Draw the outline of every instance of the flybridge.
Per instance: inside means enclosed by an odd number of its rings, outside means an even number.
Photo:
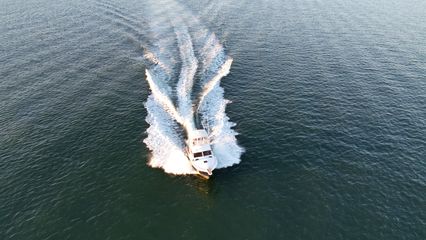
[[[193,145],[199,145],[210,144],[210,141],[205,137],[196,137],[198,138],[194,138],[193,141]]]

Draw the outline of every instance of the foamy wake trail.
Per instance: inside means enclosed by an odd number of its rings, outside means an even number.
[[[151,151],[152,153],[148,164],[152,167],[159,168],[163,168],[165,172],[175,174],[192,174],[196,173],[193,169],[187,158],[182,150],[184,146],[181,136],[178,135],[176,130],[177,126],[170,117],[170,116],[158,102],[153,95],[150,94],[145,105],[148,111],[148,116],[146,117],[146,121],[150,126],[147,130],[147,138],[144,139],[144,142]]]
[[[155,64],[159,66],[163,71],[169,75],[170,75],[172,71],[169,66],[168,66],[164,63],[159,60],[153,53],[145,49],[143,57],[143,59],[147,61],[151,64]]]
[[[185,121],[178,112],[170,99],[168,88],[164,83],[168,83],[168,76],[160,66],[157,65],[146,71],[146,79],[149,85],[151,92],[145,104],[148,114],[145,121],[150,125],[147,131],[147,138],[144,139],[144,142],[151,151],[152,155],[148,163],[152,167],[159,168],[163,168],[165,172],[175,174],[194,174],[195,172],[192,167],[187,158],[182,150],[185,146],[181,134],[178,134],[179,124],[183,125]]]
[[[217,56],[224,55],[223,47],[217,39],[215,34],[211,33],[210,35],[209,33],[207,40],[204,45],[202,49],[201,53],[203,57],[203,65],[206,66],[210,66],[213,62],[213,60],[217,59]],[[204,71],[206,70],[205,68]]]
[[[179,123],[183,125],[185,124],[185,121],[178,112],[168,96],[160,90],[156,83],[155,82],[149,70],[147,68],[146,73],[146,78],[151,89],[153,98],[161,105],[166,112],[170,114],[171,117]]]
[[[225,62],[220,68],[217,73],[212,79],[205,84],[201,93],[199,97],[198,109],[203,104],[204,100],[204,99],[213,89],[223,77],[229,74],[232,63],[232,58],[228,58]]]
[[[153,167],[163,168],[166,173],[181,174],[191,174],[196,173],[184,153],[185,141],[185,131],[189,132],[195,128],[194,117],[198,114],[203,122],[209,130],[213,151],[218,160],[218,168],[228,167],[239,163],[241,155],[244,151],[237,143],[236,137],[237,133],[232,129],[235,125],[226,114],[226,106],[230,101],[224,99],[224,91],[220,84],[221,79],[229,73],[233,60],[226,55],[222,46],[214,34],[200,24],[199,20],[175,1],[169,0],[164,0],[168,4],[160,4],[154,9],[155,16],[152,24],[154,47],[145,50],[144,57],[147,63],[146,76],[151,92],[145,104],[148,114],[145,121],[150,125],[147,131],[147,138],[143,141],[151,151],[152,155],[148,164]],[[170,10],[159,11],[163,5],[167,5]],[[175,92],[171,88],[176,78],[177,82]],[[194,86],[201,88],[201,92],[194,92]],[[166,21],[163,15],[167,12],[170,21]],[[198,96],[196,102],[192,102],[193,96]],[[152,1],[148,6],[155,6],[156,2]],[[174,33],[175,39],[171,38]],[[178,58],[181,62],[176,62]]]
[[[194,54],[192,42],[190,35],[189,35],[186,26],[178,27],[180,28],[175,27],[175,31],[181,59],[182,65],[177,86],[178,101],[179,107],[179,114],[183,117],[184,121],[184,126],[187,131],[191,131],[195,129],[194,118],[194,113],[192,108],[191,95],[192,90],[194,82],[194,77],[198,66],[198,62]]]
[[[212,145],[214,153],[218,159],[218,168],[222,168],[231,166],[240,162],[240,157],[245,150],[237,144],[236,135],[238,134],[231,128],[235,126],[235,123],[231,122],[225,112],[226,105],[231,102],[223,98],[224,93],[223,88],[218,85],[215,85],[210,93],[205,97],[204,104],[200,106],[200,112],[202,115],[202,121],[207,123],[210,129],[210,137],[212,140]]]
[[[212,140],[212,147],[214,153],[218,159],[218,168],[222,168],[231,166],[240,162],[240,157],[245,150],[237,144],[236,136],[237,132],[232,129],[235,125],[226,114],[226,105],[231,101],[224,99],[224,89],[219,84],[220,80],[230,72],[232,62],[232,58],[226,56],[222,47],[218,51],[219,42],[216,40],[211,42],[212,47],[210,51],[203,52],[207,59],[211,59],[208,66],[205,66],[204,74],[207,76],[214,74],[210,80],[206,80],[200,96],[198,110],[201,115],[202,121],[207,124],[210,131],[210,137]]]

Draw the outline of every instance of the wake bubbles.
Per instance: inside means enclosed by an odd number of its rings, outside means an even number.
[[[198,19],[186,11],[180,6],[176,6],[172,14],[176,14],[176,9],[181,10],[178,16],[172,16],[168,26],[159,27],[158,22],[152,24],[153,36],[168,36],[161,39],[152,39],[155,44],[145,51],[144,58],[148,66],[146,70],[146,79],[152,92],[145,104],[148,114],[145,121],[150,125],[147,131],[148,137],[143,141],[151,151],[152,155],[148,163],[151,167],[163,168],[165,172],[175,174],[192,174],[196,173],[184,153],[185,141],[185,133],[196,128],[194,120],[195,115],[199,114],[201,122],[210,130],[210,138],[212,142],[212,149],[218,160],[218,168],[228,167],[239,163],[243,148],[237,144],[236,133],[232,128],[236,125],[231,122],[225,111],[229,101],[224,98],[224,90],[220,85],[220,80],[230,72],[233,59],[226,55],[223,47],[214,34],[210,32],[199,23]],[[197,85],[202,88],[198,94],[193,91]],[[181,59],[175,63],[169,59]],[[163,25],[168,21],[159,20]],[[177,84],[173,83],[177,76]],[[174,34],[174,38],[169,37]]]

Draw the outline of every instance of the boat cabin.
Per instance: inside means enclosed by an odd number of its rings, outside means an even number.
[[[216,167],[217,163],[216,159],[213,155],[208,136],[206,130],[202,129],[198,129],[193,131],[189,134],[189,138],[187,141],[187,154],[190,161],[194,168],[200,172],[205,172],[211,175],[212,170]]]

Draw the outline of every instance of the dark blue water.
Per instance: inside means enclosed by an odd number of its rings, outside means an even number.
[[[261,1],[150,1],[69,1],[37,0],[23,1],[1,0],[0,8],[0,239],[354,239],[426,239],[426,2],[418,0],[366,1],[331,0]],[[152,168],[147,164],[153,156],[143,141],[150,126],[146,119],[149,110],[144,105],[151,92],[144,72],[150,67],[141,59],[147,46],[161,46],[169,37],[167,27],[158,23],[171,23],[177,18],[197,18],[197,24],[186,21],[196,51],[198,31],[214,32],[233,62],[230,74],[221,80],[225,98],[233,102],[226,107],[226,115],[236,126],[238,144],[246,149],[239,164],[215,170],[213,178],[207,181],[191,176],[167,174],[160,168]],[[178,73],[183,62],[177,57],[170,68]],[[172,45],[164,52],[177,53],[179,47]]]

